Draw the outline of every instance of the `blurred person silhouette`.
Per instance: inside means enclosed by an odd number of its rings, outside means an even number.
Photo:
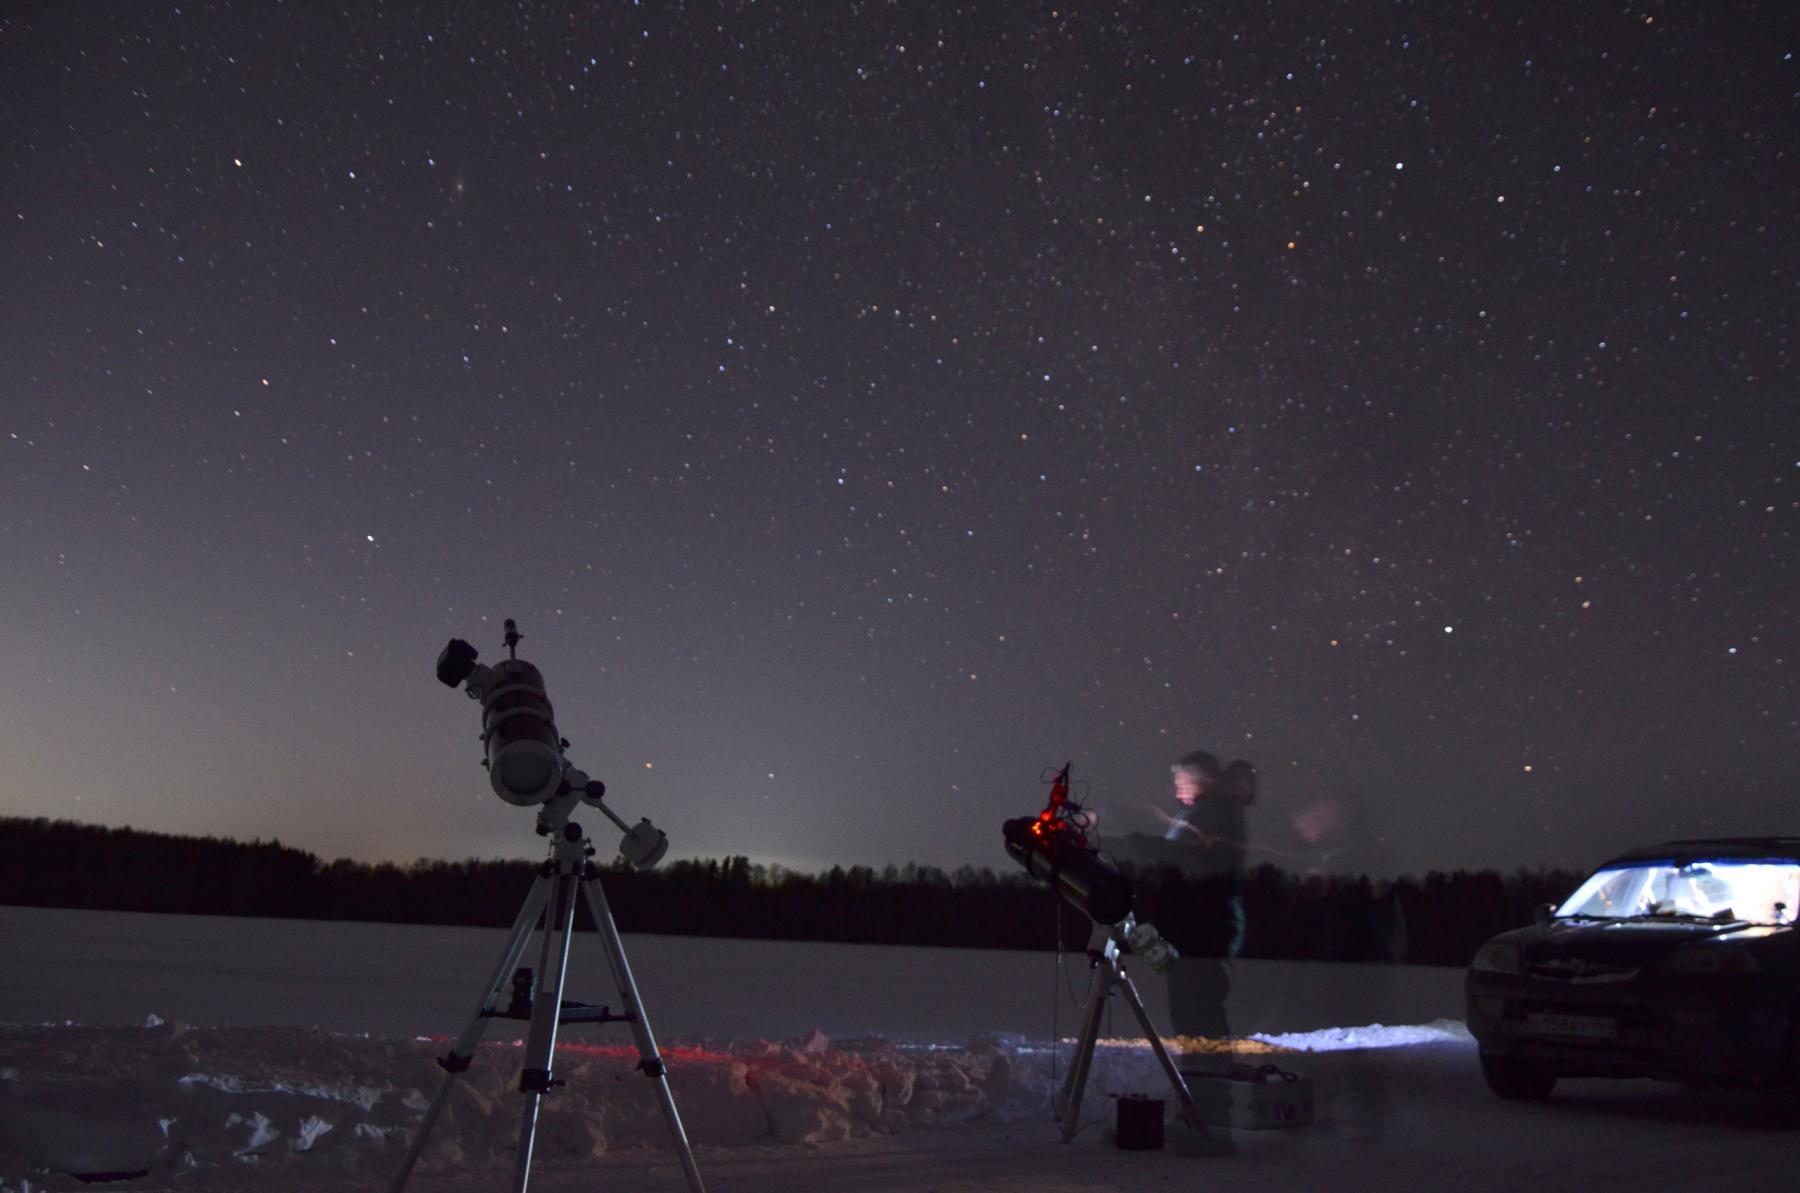
[[[1269,851],[1277,864],[1327,896],[1314,904],[1309,934],[1324,961],[1405,962],[1409,953],[1404,908],[1393,884],[1370,878],[1385,869],[1385,839],[1370,817],[1375,794],[1360,784],[1347,783],[1336,793],[1302,799],[1271,833],[1281,844]]]
[[[1183,957],[1168,971],[1170,1015],[1176,1035],[1221,1040],[1230,1037],[1226,1000],[1230,989],[1230,962],[1242,952],[1247,926],[1242,888],[1249,843],[1246,810],[1256,794],[1256,771],[1253,765],[1239,758],[1221,770],[1217,759],[1206,751],[1192,751],[1169,768],[1177,809],[1164,817],[1169,860],[1188,878],[1200,882],[1196,901],[1162,927]]]
[[[1406,918],[1397,885],[1369,877],[1386,869],[1385,840],[1374,821],[1378,792],[1364,783],[1340,782],[1335,792],[1299,798],[1267,833],[1279,843],[1270,853],[1302,886],[1290,927],[1313,951],[1310,961],[1335,963],[1326,1013],[1334,1025],[1353,1029],[1383,1022],[1395,1013],[1396,964],[1408,957]],[[1331,1131],[1361,1143],[1386,1134],[1392,1092],[1379,1065],[1350,1064],[1344,1078],[1353,1095],[1329,1125]],[[1294,1014],[1320,1013],[1316,993],[1294,989]],[[1265,1009],[1278,1019],[1288,1013],[1285,990],[1277,992]]]

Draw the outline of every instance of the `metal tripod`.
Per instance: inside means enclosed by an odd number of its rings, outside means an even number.
[[[656,1092],[691,1193],[704,1193],[704,1187],[667,1081],[664,1067],[591,855],[595,850],[578,824],[564,824],[511,929],[506,948],[487,985],[480,1005],[448,1054],[438,1060],[446,1075],[420,1126],[390,1193],[401,1192],[447,1103],[454,1084],[469,1067],[490,1018],[530,1019],[519,1088],[526,1098],[512,1185],[517,1193],[527,1190],[541,1098],[560,1083],[551,1073],[558,1029],[563,1024],[629,1022],[641,1057],[637,1068],[655,1082]],[[607,954],[621,1004],[621,1011],[563,1000],[578,891],[584,895]],[[537,995],[533,996],[529,971],[515,971],[541,916],[544,920]],[[498,1009],[503,992],[511,995],[506,1009]]]
[[[1120,964],[1121,945],[1128,940],[1136,921],[1130,915],[1111,928],[1103,949],[1090,953],[1094,969],[1078,1051],[1068,1074],[1052,1103],[1065,1143],[1077,1134],[1084,1090],[1091,1068],[1104,1010],[1115,989],[1121,990],[1170,1082],[1180,1105],[1179,1119],[1204,1137],[1209,1134],[1187,1085],[1152,1024],[1136,988]]]

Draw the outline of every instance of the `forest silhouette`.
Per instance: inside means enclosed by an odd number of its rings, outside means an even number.
[[[540,864],[522,860],[420,861],[408,864],[330,861],[278,843],[162,834],[44,819],[0,818],[0,904],[142,912],[505,927],[511,923]],[[615,918],[623,932],[876,944],[1034,950],[1085,947],[1091,925],[1045,885],[1021,873],[965,866],[951,871],[925,865],[834,867],[823,873],[801,873],[736,857],[679,861],[642,873],[616,863],[602,867],[603,883]],[[1253,958],[1465,965],[1488,936],[1530,922],[1537,906],[1566,897],[1583,875],[1551,870],[1437,872],[1380,881],[1359,875],[1292,874],[1265,863],[1237,879],[1249,925],[1242,955]],[[1191,878],[1174,869],[1127,869],[1135,885],[1137,918],[1154,923],[1188,955],[1221,955],[1226,944],[1194,930],[1219,918],[1186,914],[1227,897],[1226,880]]]

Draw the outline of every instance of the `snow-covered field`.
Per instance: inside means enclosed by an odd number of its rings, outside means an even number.
[[[297,1026],[406,1037],[456,1031],[467,1020],[504,945],[504,930],[29,909],[0,906],[0,972],[19,976],[0,985],[0,1022],[141,1024],[151,1014],[199,1025]],[[1085,959],[1071,956],[1060,978],[1051,954],[628,935],[624,944],[658,1036],[785,1039],[818,1029],[833,1037],[878,1035],[906,1043],[959,1043],[984,1032],[1048,1039],[1054,1028],[1067,1032],[1086,992]],[[1228,1008],[1232,1033],[1312,1029],[1348,1023],[1417,1023],[1461,1015],[1461,971],[1375,965],[1312,965],[1241,961],[1235,968]],[[569,996],[601,1003],[612,998],[603,951],[591,933],[580,933],[573,948]],[[1167,1023],[1163,982],[1140,974],[1144,1000],[1156,1022]],[[495,1038],[513,1025],[496,1021]]]
[[[1456,972],[1240,962],[1230,1007],[1233,1030],[1301,1051],[1192,1055],[1192,1064],[1274,1064],[1313,1083],[1315,1122],[1264,1132],[1214,1127],[1204,1139],[1173,1123],[1162,1151],[1121,1151],[1111,1144],[1112,1094],[1169,1092],[1121,1006],[1088,1088],[1087,1128],[1064,1145],[1046,1106],[1071,1049],[1048,1042],[1073,1031],[1086,973],[1074,959],[1060,976],[1049,955],[629,937],[625,943],[670,1065],[671,1083],[709,1189],[1053,1191],[1104,1189],[1573,1189],[1602,1183],[1647,1188],[1761,1189],[1800,1159],[1800,1137],[1762,1128],[1752,1098],[1639,1083],[1569,1082],[1547,1106],[1502,1104],[1480,1084],[1472,1043],[1456,1020]],[[477,930],[0,909],[0,1189],[90,1188],[71,1174],[144,1174],[103,1188],[381,1189],[441,1075],[432,1060],[471,1013],[504,934]],[[679,1190],[687,1186],[624,1031],[586,1027],[566,1033],[556,1069],[570,1084],[547,1098],[533,1188]],[[507,1187],[518,1124],[516,1024],[499,1020],[408,1188],[424,1191]],[[570,994],[607,1002],[597,946],[578,944]],[[1139,974],[1152,1015],[1162,1021],[1161,982]]]

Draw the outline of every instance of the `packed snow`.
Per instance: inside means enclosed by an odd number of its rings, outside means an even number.
[[[392,1169],[444,1077],[434,1058],[445,1051],[446,1040],[351,1036],[319,1029],[263,1027],[204,1028],[152,1018],[140,1027],[59,1026],[0,1027],[0,1184],[56,1188],[54,1176],[166,1178],[209,1171],[373,1172]],[[967,1124],[1046,1122],[1052,1089],[1068,1065],[1071,1048],[999,1036],[954,1047],[902,1045],[876,1038],[834,1041],[817,1032],[798,1040],[675,1041],[663,1053],[688,1136],[695,1146],[816,1145]],[[556,1052],[556,1073],[568,1083],[548,1098],[538,1131],[538,1156],[547,1163],[600,1158],[615,1150],[668,1147],[668,1132],[632,1045],[564,1040]],[[517,1141],[520,1101],[515,1091],[522,1050],[517,1040],[485,1043],[460,1081],[422,1159],[428,1170],[509,1162]],[[1103,1040],[1089,1081],[1091,1116],[1104,1119],[1107,1092],[1134,1091],[1169,1098],[1168,1082],[1143,1040]],[[1288,1034],[1279,1045],[1238,1040],[1229,1051],[1203,1040],[1170,1041],[1213,1067],[1250,1058],[1279,1065],[1315,1041],[1331,1049],[1347,1045],[1344,1032]],[[1462,1040],[1460,1025],[1449,1021],[1425,1027],[1359,1029],[1356,1047]]]
[[[1075,1138],[1065,1144],[1050,1112],[1051,1093],[1069,1070],[1083,975],[1042,955],[628,938],[685,1126],[708,1190],[934,1190],[947,1193],[1280,1189],[1582,1189],[1603,1181],[1643,1188],[1767,1189],[1769,1172],[1792,1169],[1800,1137],[1762,1127],[1752,1097],[1637,1082],[1568,1081],[1547,1105],[1501,1103],[1482,1086],[1472,1042],[1456,1017],[1389,1013],[1454,1002],[1454,973],[1242,962],[1234,973],[1233,1039],[1170,1039],[1184,1070],[1306,1083],[1312,1119],[1266,1131],[1224,1126],[1226,1108],[1201,1094],[1211,1125],[1201,1133],[1175,1121],[1171,1086],[1122,1005],[1110,1010]],[[475,931],[0,910],[0,1186],[5,1193],[97,1187],[128,1189],[370,1190],[387,1187],[443,1075],[435,1061],[466,1017],[496,934]],[[629,1034],[614,1027],[567,1029],[556,1053],[556,1075],[569,1083],[545,1097],[532,1189],[685,1190],[686,1181]],[[499,1021],[452,1097],[408,1188],[428,1193],[508,1187],[524,1101],[515,1090],[522,1050],[509,1021]],[[1150,1152],[1114,1147],[1117,1098],[1131,1093],[1164,1100],[1166,1145]],[[1140,975],[1153,1020],[1163,1016],[1158,979]],[[841,1025],[886,1017],[900,1030],[844,1032]],[[391,1021],[435,1023],[433,1031],[393,1032]],[[1008,1029],[1035,1004],[1038,1028]],[[148,996],[164,1005],[122,1018]]]

